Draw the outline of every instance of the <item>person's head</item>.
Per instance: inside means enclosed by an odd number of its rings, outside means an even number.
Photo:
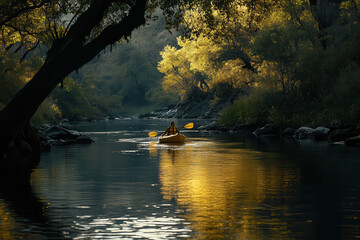
[[[171,124],[171,126],[175,126],[175,122],[172,121]]]

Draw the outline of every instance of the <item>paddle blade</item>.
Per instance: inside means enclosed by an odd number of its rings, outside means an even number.
[[[191,129],[195,126],[194,125],[193,123],[190,123],[184,126],[186,129]]]
[[[148,136],[149,134],[149,137],[154,137],[159,133],[155,132],[149,132]]]

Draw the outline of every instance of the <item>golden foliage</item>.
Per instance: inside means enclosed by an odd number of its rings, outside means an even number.
[[[246,64],[240,56],[226,56],[229,47],[245,50],[242,43],[238,42],[239,38],[244,38],[245,34],[249,30],[250,15],[247,7],[243,5],[239,5],[235,7],[231,16],[225,14],[214,8],[212,14],[216,24],[215,26],[209,26],[205,20],[204,12],[199,8],[186,11],[184,17],[185,21],[192,32],[191,36],[187,38],[178,36],[177,40],[178,48],[166,46],[161,53],[162,59],[158,66],[159,71],[165,74],[163,85],[163,89],[167,92],[175,93],[184,99],[191,90],[196,87],[204,91],[211,89],[214,84],[225,82],[234,87],[239,88],[254,83],[253,73],[245,67]],[[248,50],[245,54],[251,54]],[[206,84],[206,88],[201,87]]]
[[[0,40],[5,48],[10,46],[16,43],[20,43],[23,45],[30,46],[37,42],[41,41],[41,33],[44,33],[47,29],[45,22],[45,18],[44,7],[32,10],[31,13],[20,15],[19,17],[15,18],[11,21],[2,26],[0,30]]]

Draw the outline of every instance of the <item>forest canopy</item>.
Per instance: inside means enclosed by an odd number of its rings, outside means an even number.
[[[359,121],[360,109],[360,96],[356,93],[360,89],[359,46],[360,37],[359,16],[359,1],[316,1],[294,0],[270,1],[240,1],[233,1],[223,9],[213,6],[206,8],[200,4],[197,8],[190,8],[185,11],[183,26],[186,30],[185,34],[177,38],[177,46],[166,46],[161,53],[162,59],[158,65],[159,71],[165,74],[162,85],[164,91],[174,93],[185,99],[195,90],[209,93],[226,90],[225,98],[235,93],[237,100],[223,112],[220,121],[226,124],[257,124],[271,122],[282,124],[308,125],[338,123],[347,123]],[[220,96],[215,94],[215,98]]]

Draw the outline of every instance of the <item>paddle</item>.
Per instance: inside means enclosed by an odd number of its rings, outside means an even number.
[[[156,132],[149,132],[149,137],[154,137],[159,133]]]
[[[184,128],[188,129],[192,129],[194,126],[194,124],[193,123],[189,123],[185,125]],[[157,136],[158,133],[156,132],[149,132],[149,137],[153,137]]]

